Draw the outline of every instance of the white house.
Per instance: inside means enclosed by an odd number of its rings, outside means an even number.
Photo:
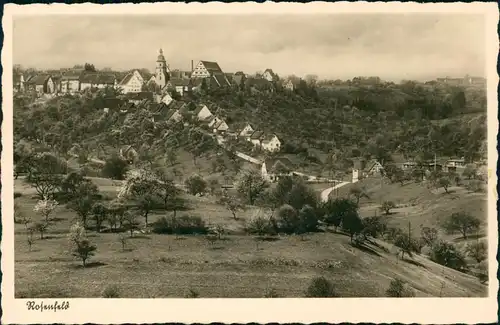
[[[61,77],[61,92],[66,93],[75,93],[79,91],[80,89],[80,74],[71,73],[67,74],[66,74]]]
[[[222,73],[222,71],[220,67],[217,62],[203,61],[199,61],[199,62],[193,70],[191,76],[191,78],[207,78],[211,77],[214,73]]]
[[[293,170],[294,166],[292,162],[288,158],[282,157],[272,158],[266,159],[263,163],[261,167],[261,175],[263,179],[273,182],[278,181],[280,177],[293,175]]]
[[[251,135],[254,131],[253,127],[250,124],[246,124],[238,135],[241,137],[247,137],[251,136]]]
[[[137,93],[142,91],[142,87],[144,80],[139,71],[135,70],[134,72],[131,72],[126,75],[121,81],[118,86],[123,90],[123,93]]]
[[[225,132],[230,128],[224,120],[219,120],[219,121],[212,125],[211,127],[214,133],[221,132]]]
[[[210,111],[207,106],[203,104],[199,104],[195,111],[194,110],[194,115],[198,120],[202,121],[208,118],[213,115]]]
[[[272,135],[268,135],[264,137],[261,141],[261,145],[264,150],[271,152],[275,152],[280,151],[281,147],[281,142],[277,136],[273,134]]]
[[[274,73],[272,69],[266,69],[263,74],[262,77],[268,81],[271,82],[276,81],[278,80],[278,76]]]
[[[172,96],[168,93],[167,93],[161,98],[160,102],[162,102],[166,104],[167,106],[171,104],[173,100]]]
[[[174,123],[182,121],[183,117],[182,116],[178,110],[172,110],[167,113],[166,120],[167,122],[171,122]]]

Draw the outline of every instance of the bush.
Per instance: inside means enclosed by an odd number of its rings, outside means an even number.
[[[202,195],[206,192],[207,188],[207,183],[201,176],[197,175],[192,175],[186,180],[185,184],[189,193],[192,195],[196,195],[198,194]]]
[[[106,287],[102,294],[103,298],[118,298],[119,296],[119,291],[117,286],[116,285],[112,285],[107,287]]]
[[[483,184],[483,182],[479,180],[472,180],[466,185],[466,189],[472,192],[476,193],[485,191]]]
[[[189,289],[188,293],[186,294],[186,298],[197,298],[199,297],[199,293],[193,289]]]
[[[265,292],[264,297],[265,298],[279,298],[280,296],[276,291],[276,290],[272,288],[270,289],[269,289]]]
[[[259,235],[257,236],[270,235],[274,235],[276,234],[276,230],[273,224],[271,219],[262,216],[258,216],[251,219],[249,223],[247,224],[245,229],[247,233],[252,234]]]
[[[319,277],[312,279],[312,280],[309,286],[306,291],[306,297],[337,297],[336,292],[335,294],[334,289],[332,283],[323,277]]]
[[[437,263],[460,271],[464,271],[466,269],[467,265],[464,257],[461,253],[453,244],[442,241],[433,246],[431,252],[430,256],[431,260]]]
[[[182,235],[193,234],[204,234],[208,233],[208,229],[205,224],[205,222],[200,218],[202,217],[185,215],[180,217],[163,217],[153,224],[152,232],[159,234],[178,234]]]
[[[277,216],[277,222],[279,231],[289,234],[296,232],[300,225],[300,221],[299,216],[296,210],[292,206],[285,204],[278,209]]]
[[[405,282],[399,279],[396,279],[392,280],[389,287],[386,292],[387,297],[414,297],[415,295],[414,291],[409,287],[407,286]]]
[[[109,178],[117,180],[123,180],[127,171],[128,167],[128,163],[124,160],[117,156],[114,156],[107,160],[106,160],[105,164],[102,169],[101,173],[103,177]]]
[[[14,199],[21,197],[23,194],[19,192],[14,192]]]

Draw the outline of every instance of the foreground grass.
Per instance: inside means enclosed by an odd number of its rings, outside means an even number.
[[[333,233],[319,233],[307,236],[305,241],[296,236],[280,237],[272,241],[264,241],[242,234],[244,223],[259,210],[252,207],[238,214],[238,219],[234,220],[229,212],[209,198],[191,198],[189,202],[191,209],[187,213],[201,216],[208,224],[224,224],[230,235],[212,245],[202,236],[143,235],[128,239],[124,250],[120,242],[118,234],[89,232],[89,238],[97,247],[97,252],[87,268],[82,268],[79,261],[70,256],[67,234],[75,218],[75,213],[63,207],[57,207],[54,220],[44,239],[40,240],[37,233],[31,252],[29,250],[23,225],[15,224],[15,297],[101,297],[105,288],[116,288],[119,297],[138,298],[165,297],[184,297],[192,290],[198,293],[200,297],[263,297],[268,290],[273,289],[281,297],[302,297],[311,279],[317,276],[323,276],[333,282],[338,295],[345,297],[373,297],[384,296],[391,280],[397,277],[407,282],[415,291],[417,296],[445,296],[449,297],[486,296],[487,288],[474,277],[440,266],[418,255],[408,262],[396,258],[394,248],[387,243],[377,242],[361,249],[351,246],[349,236]],[[41,217],[31,211],[36,201],[30,195],[34,194],[20,182],[16,182],[16,191],[23,192],[23,196],[17,199],[23,212],[35,221]],[[110,180],[94,180],[105,193],[113,193],[117,190]],[[161,214],[155,214],[149,219],[153,221]]]

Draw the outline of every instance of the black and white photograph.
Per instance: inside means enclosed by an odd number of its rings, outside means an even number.
[[[496,15],[489,17],[484,6],[465,5],[463,11],[372,11],[280,12],[276,3],[272,12],[205,12],[201,4],[199,14],[152,9],[149,13],[115,12],[107,5],[96,5],[87,12],[65,4],[52,14],[49,7],[36,14],[12,7],[8,62],[3,54],[4,106],[2,179],[12,182],[2,188],[3,233],[13,237],[2,243],[2,267],[11,267],[12,299],[32,302],[31,309],[42,300],[57,310],[51,317],[62,317],[65,309],[78,308],[75,297],[106,303],[140,298],[157,303],[162,299],[255,298],[273,303],[271,298],[333,298],[332,305],[343,298],[382,298],[441,298],[482,298],[491,303],[496,295],[497,213],[496,209],[497,55]],[[7,249],[13,262],[4,263]]]

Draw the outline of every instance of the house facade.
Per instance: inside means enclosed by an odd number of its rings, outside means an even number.
[[[120,82],[118,86],[122,89],[123,93],[138,93],[142,91],[142,87],[144,80],[144,79],[141,75],[138,70],[135,70],[135,71],[128,73]]]
[[[43,75],[38,75],[31,78],[27,81],[28,89],[34,91],[39,95],[44,94],[51,94],[56,92],[55,84],[54,83],[50,75],[45,75],[41,74]]]
[[[278,76],[274,73],[272,69],[266,69],[263,74],[262,77],[268,81],[271,82],[276,81],[278,80]]]
[[[292,162],[288,159],[284,157],[280,157],[278,158],[271,158],[267,159],[262,163],[261,168],[261,175],[263,179],[270,182],[274,182],[278,181],[281,177],[293,175],[293,169],[294,167]]]
[[[160,102],[164,103],[168,106],[169,105],[173,102],[173,99],[169,93],[167,93],[161,97]]]
[[[262,149],[263,149],[270,152],[276,152],[280,151],[281,147],[281,142],[277,136],[273,134],[272,135],[266,136],[262,139],[261,144]]]
[[[249,124],[246,124],[238,135],[241,137],[250,137],[251,135],[254,131],[253,127]]]
[[[214,73],[223,73],[220,67],[217,62],[205,61],[202,60],[195,66],[191,74],[191,78],[207,78],[211,77]]]
[[[170,110],[166,117],[167,122],[174,123],[176,123],[182,121],[183,117],[182,116],[178,110]]]
[[[205,120],[211,116],[213,115],[205,104],[200,104],[194,112],[195,118],[201,121]]]
[[[69,74],[64,74],[61,78],[61,92],[66,93],[76,93],[76,92],[80,91],[80,73],[76,74],[77,73],[67,73]]]

